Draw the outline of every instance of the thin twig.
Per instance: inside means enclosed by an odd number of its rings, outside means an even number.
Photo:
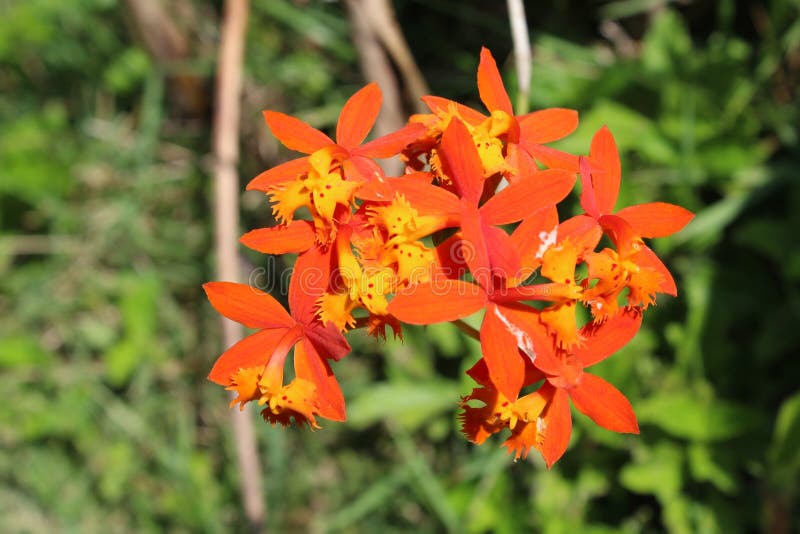
[[[518,81],[518,91],[516,103],[516,115],[522,115],[528,112],[531,78],[531,48],[525,10],[522,0],[507,0],[510,23]]]
[[[372,0],[345,0],[352,30],[352,38],[358,53],[362,72],[366,80],[375,82],[380,86],[383,97],[381,112],[377,119],[375,129],[375,135],[384,135],[400,128],[405,124],[399,88],[398,81],[388,57],[371,25],[368,14],[373,4]]]
[[[180,29],[159,0],[126,0],[126,6],[136,29],[146,48],[158,63],[167,63],[187,58],[189,51],[189,39]]]
[[[416,112],[422,113],[428,111],[419,98],[430,93],[428,86],[415,60],[396,18],[392,4],[389,0],[368,0],[361,3],[368,8],[365,12],[367,18],[373,31],[378,37],[397,67],[403,80],[403,85],[406,89],[406,93]]]
[[[8,235],[0,238],[0,251],[12,255],[20,255],[70,254],[81,249],[81,243],[73,237],[64,235],[32,235]]]
[[[402,128],[405,123],[398,81],[388,57],[370,23],[369,12],[375,4],[373,0],[347,0],[346,4],[352,32],[352,38],[358,52],[362,72],[367,80],[376,82],[380,86],[383,96],[382,108],[376,122],[375,135],[384,135]],[[387,160],[381,163],[384,171],[391,175],[400,174],[403,165],[397,160]]]
[[[238,178],[240,103],[242,83],[242,69],[249,0],[226,0],[224,18],[221,32],[216,85],[216,101],[214,123],[215,185],[215,209],[217,265],[218,279],[233,281],[240,278],[238,256]],[[265,532],[265,502],[260,474],[261,470],[251,416],[247,411],[231,410],[244,511],[251,530],[257,532]],[[223,318],[223,340],[227,348],[242,338],[242,328],[236,323]]]
[[[631,38],[620,24],[612,20],[605,20],[600,23],[599,31],[606,39],[612,43],[616,52],[622,57],[629,58],[633,58],[637,56],[639,47],[634,39]]]

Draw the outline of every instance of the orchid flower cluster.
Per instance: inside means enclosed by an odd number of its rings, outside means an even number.
[[[317,417],[345,421],[345,400],[330,365],[352,351],[343,333],[361,327],[385,339],[387,326],[401,336],[403,323],[421,325],[451,321],[480,342],[482,357],[467,373],[478,385],[461,400],[460,427],[468,440],[478,444],[506,428],[511,432],[503,444],[518,458],[537,448],[549,467],[565,453],[571,433],[570,403],[602,427],[618,432],[639,433],[632,405],[618,389],[586,369],[615,353],[633,338],[641,325],[642,313],[661,293],[678,294],[672,275],[642,239],[672,235],[689,222],[693,214],[678,206],[658,202],[615,209],[621,178],[620,160],[612,133],[605,126],[595,133],[587,156],[574,155],[546,146],[572,133],[579,121],[575,110],[547,109],[516,116],[490,51],[482,49],[477,76],[479,95],[489,114],[440,97],[422,97],[431,113],[413,115],[403,129],[363,144],[382,106],[379,86],[369,83],[347,101],[338,120],[335,139],[297,119],[272,110],[264,113],[269,130],[288,148],[306,154],[261,173],[246,188],[267,194],[277,225],[248,232],[240,239],[244,245],[265,254],[298,254],[289,286],[287,311],[274,297],[246,284],[211,282],[204,287],[212,305],[223,315],[257,331],[222,353],[208,377],[237,395],[231,406],[257,402],[264,419],[274,425],[302,424],[318,429]],[[560,220],[557,206],[571,193],[579,177],[581,214]],[[401,177],[387,177],[375,159],[402,157],[406,171]],[[293,347],[294,378],[285,384],[284,367]],[[480,330],[469,327],[461,319],[482,312]]]

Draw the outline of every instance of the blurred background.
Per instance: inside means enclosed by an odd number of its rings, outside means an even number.
[[[321,431],[272,428],[261,420],[254,423],[263,476],[267,530],[274,532],[770,532],[800,532],[800,139],[800,3],[796,1],[552,0],[525,4],[534,51],[530,108],[563,107],[578,109],[582,125],[560,148],[586,154],[593,132],[604,123],[612,129],[623,156],[622,205],[659,200],[682,204],[698,215],[683,232],[653,245],[676,275],[680,296],[664,297],[645,316],[645,327],[628,347],[596,369],[629,396],[640,419],[642,436],[620,436],[599,428],[577,413],[569,453],[549,472],[537,454],[514,464],[496,438],[477,448],[459,435],[455,405],[472,387],[464,372],[479,356],[479,347],[448,324],[406,330],[405,342],[378,343],[356,332],[349,336],[355,352],[334,367],[348,401],[348,423],[324,422]],[[223,4],[216,0],[1,0],[0,5],[0,399],[0,532],[223,532],[246,529],[226,393],[204,378],[222,347],[219,322],[200,288],[214,277],[211,140],[216,59]],[[244,192],[244,184],[263,169],[294,157],[271,136],[260,115],[262,108],[292,113],[322,129],[331,129],[344,100],[365,82],[356,27],[364,5],[358,1],[252,0],[246,38],[240,174],[241,231],[273,224],[264,195]],[[480,108],[474,78],[481,44],[492,49],[514,100],[515,72],[506,3],[447,0],[394,0],[394,17],[431,92]],[[277,295],[286,259],[265,257],[240,248],[248,272],[275,282]],[[412,83],[406,66],[392,68],[401,89]],[[401,97],[406,116],[417,108],[413,98]]]

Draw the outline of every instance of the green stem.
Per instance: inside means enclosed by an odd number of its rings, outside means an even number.
[[[476,340],[480,342],[480,332],[460,319],[455,320],[450,322],[454,325],[461,331]]]

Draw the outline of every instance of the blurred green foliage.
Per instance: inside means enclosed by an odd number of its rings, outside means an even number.
[[[624,177],[620,205],[659,200],[677,202],[697,212],[697,219],[679,235],[654,243],[676,274],[681,294],[648,311],[643,331],[618,355],[596,367],[630,397],[642,424],[639,437],[612,435],[578,416],[569,453],[549,472],[536,457],[514,464],[497,444],[474,447],[459,437],[454,405],[472,386],[463,373],[479,356],[479,347],[447,325],[406,329],[405,340],[379,344],[357,333],[351,336],[354,354],[335,366],[348,402],[349,421],[314,433],[257,426],[264,463],[269,526],[276,532],[456,531],[461,532],[800,532],[800,389],[800,185],[799,181],[800,4],[793,0],[697,2],[677,7],[663,1],[550,2],[528,6],[535,55],[531,109],[554,106],[578,108],[582,125],[561,147],[584,153],[596,128],[608,124],[623,154]],[[121,0],[15,0],[0,2],[0,391],[0,532],[222,532],[244,527],[224,392],[203,379],[220,348],[217,318],[203,300],[199,284],[212,278],[209,153],[211,85],[221,2],[182,0],[177,24],[192,44],[189,57],[164,63],[149,52]],[[267,107],[296,114],[324,129],[332,126],[344,99],[362,83],[344,7],[337,2],[253,1],[248,41],[243,126],[243,180],[289,156],[266,132],[258,111]],[[473,79],[480,45],[490,46],[513,88],[511,46],[503,3],[397,0],[398,19],[434,92],[479,107]],[[272,224],[262,195],[242,194],[244,228]],[[247,259],[278,279],[284,265],[247,252]]]

